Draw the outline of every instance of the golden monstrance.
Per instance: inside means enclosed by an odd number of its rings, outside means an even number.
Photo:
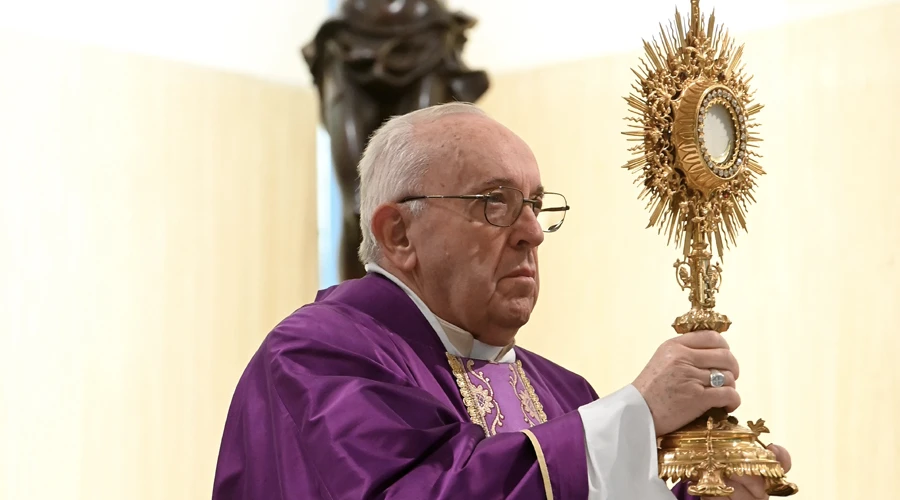
[[[661,25],[661,41],[645,42],[646,58],[640,60],[634,92],[626,98],[633,115],[626,118],[631,129],[624,133],[639,144],[629,149],[637,156],[624,166],[636,175],[641,188],[639,199],[649,200],[650,218],[648,227],[655,227],[683,249],[684,259],[674,263],[677,284],[690,291],[691,310],[674,321],[673,328],[680,334],[703,329],[724,333],[732,323],[726,316],[713,310],[722,279],[721,265],[712,263],[712,246],[721,261],[724,249],[734,244],[738,229],[746,230],[747,207],[759,176],[765,175],[755,150],[759,141],[754,117],[763,107],[754,103],[749,85],[751,77],[746,77],[740,64],[743,47],[737,47],[725,28],[716,25],[714,12],[707,21],[700,13],[699,0],[692,0],[690,20],[684,20],[676,9],[676,20],[666,28]],[[659,439],[659,476],[666,481],[691,480],[690,495],[726,498],[734,492],[724,481],[733,475],[764,476],[770,496],[792,496],[799,488],[786,480],[783,468],[758,437],[768,430],[763,419],[744,427],[723,409],[713,410],[691,424]]]

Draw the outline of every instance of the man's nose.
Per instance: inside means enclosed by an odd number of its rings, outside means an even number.
[[[526,204],[512,227],[514,231],[513,236],[513,243],[517,246],[523,246],[536,247],[542,243],[545,235],[532,207]]]

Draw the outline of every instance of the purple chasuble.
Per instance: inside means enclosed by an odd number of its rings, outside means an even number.
[[[409,297],[399,287],[380,275],[370,274],[320,292],[315,302],[297,310],[267,335],[239,380],[226,420],[213,486],[213,500],[402,499],[584,499],[589,495],[584,431],[578,408],[598,398],[584,378],[518,346],[515,364],[498,364],[449,356],[431,326]],[[677,498],[689,498],[682,487],[676,487]]]

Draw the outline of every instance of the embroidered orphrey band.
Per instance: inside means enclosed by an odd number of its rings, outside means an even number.
[[[537,414],[540,423],[547,423],[547,418],[542,405],[534,389],[524,371],[522,365],[521,360],[516,360],[515,365],[524,386]]]
[[[490,437],[497,434],[497,426],[503,426],[504,416],[495,397],[492,381],[474,368],[474,361],[468,360],[463,365],[463,359],[447,352],[448,361],[454,376],[471,421],[482,428],[486,436]],[[508,364],[511,375],[510,380],[512,388],[520,402],[523,415],[529,427],[546,422],[547,418],[541,403],[522,366],[521,361],[517,360],[514,364]],[[517,386],[520,380],[523,390],[519,390]],[[487,417],[492,413],[496,415],[492,420]]]
[[[459,358],[447,352],[447,357],[469,415],[472,422],[481,427],[487,436],[491,436],[486,422],[485,412],[475,399],[474,389]]]

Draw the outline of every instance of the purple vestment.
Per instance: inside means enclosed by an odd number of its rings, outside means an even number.
[[[505,421],[476,423],[461,394],[466,379],[455,377],[444,346],[416,305],[399,287],[380,275],[373,274],[321,291],[314,302],[291,314],[268,335],[242,375],[229,410],[216,471],[212,500],[401,499],[546,499],[545,477],[555,499],[581,499],[589,496],[584,431],[578,408],[598,398],[585,379],[517,346],[515,365],[474,366],[475,371],[505,382],[518,394],[537,393],[540,402],[537,408],[525,398],[497,402],[520,412],[507,411]],[[484,426],[508,426],[507,432],[486,433]],[[678,498],[689,498],[680,486],[675,489]]]

